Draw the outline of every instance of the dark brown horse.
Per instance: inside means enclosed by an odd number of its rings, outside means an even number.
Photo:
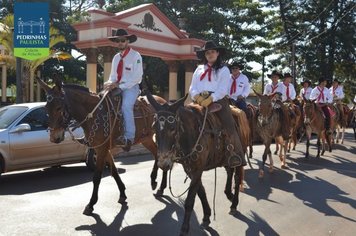
[[[322,110],[318,108],[316,102],[309,100],[305,100],[303,106],[304,122],[306,130],[306,135],[307,141],[305,158],[309,158],[309,150],[311,134],[313,133],[317,134],[317,147],[318,149],[316,158],[324,154],[325,150],[325,140],[329,147],[329,153],[332,149],[331,141],[332,135],[326,135],[324,116]],[[333,131],[335,122],[333,122],[333,118],[331,118],[330,126]],[[322,147],[321,146],[322,143]]]
[[[87,216],[91,214],[98,199],[98,192],[103,170],[107,164],[110,168],[112,177],[114,178],[120,191],[119,203],[123,204],[126,203],[125,185],[121,180],[119,176],[110,151],[113,147],[114,140],[122,134],[123,130],[121,111],[119,109],[121,102],[121,96],[111,96],[111,92],[106,96],[101,97],[96,94],[89,92],[88,88],[76,85],[62,85],[62,82],[58,80],[53,88],[49,87],[44,81],[38,80],[39,84],[46,92],[47,98],[47,102],[46,106],[49,117],[50,141],[56,143],[60,143],[64,138],[64,133],[68,126],[69,121],[72,119],[76,120],[83,129],[85,134],[85,139],[88,146],[94,149],[97,156],[96,167],[93,178],[93,182],[94,186],[91,198],[83,213]],[[154,112],[153,108],[146,102],[142,99],[138,99],[135,105],[135,117],[136,133],[134,144],[142,144],[154,155],[155,161],[151,176],[151,183],[153,190],[156,186],[155,180],[157,176],[157,147],[153,139],[154,131],[152,127]],[[167,171],[164,171],[160,188],[157,193],[162,195],[167,183]],[[159,97],[155,97],[159,103],[165,103],[166,101]]]
[[[270,161],[270,172],[273,172],[273,163],[272,154],[270,148],[272,141],[275,140],[277,145],[281,145],[282,146],[280,155],[279,156],[282,163],[280,167],[285,168],[286,166],[286,157],[289,134],[290,121],[287,113],[282,110],[284,105],[280,102],[271,102],[276,94],[268,95],[263,95],[255,91],[260,100],[258,112],[257,117],[257,122],[256,129],[263,142],[265,146],[264,152],[262,158],[262,162],[260,166],[259,175],[260,179],[264,176],[264,168],[266,160],[268,154]],[[283,125],[287,127],[287,129],[283,129]]]
[[[342,145],[344,141],[344,135],[346,127],[347,129],[348,123],[348,117],[350,112],[350,108],[345,104],[343,104],[340,100],[336,100],[338,101],[335,101],[333,108],[337,115],[336,124],[335,129],[336,127],[336,132],[335,137],[336,143],[339,143],[339,139],[341,139],[340,144],[341,143]],[[340,137],[341,134],[341,138]]]
[[[187,235],[189,231],[190,218],[192,213],[196,195],[197,193],[202,203],[204,215],[202,225],[204,227],[208,226],[210,222],[211,209],[209,205],[204,187],[201,179],[203,171],[218,167],[227,166],[227,160],[224,148],[225,146],[224,141],[225,133],[219,120],[216,116],[201,109],[195,105],[190,105],[184,106],[186,96],[172,104],[159,105],[148,93],[147,97],[156,110],[157,114],[154,126],[156,130],[156,139],[158,147],[158,166],[164,170],[172,168],[174,161],[182,164],[185,171],[191,180],[185,204],[185,213],[180,235]],[[243,166],[236,167],[237,175],[235,173],[235,191],[231,200],[232,202],[230,214],[235,214],[237,211],[239,188],[242,184]],[[239,133],[241,140],[248,142],[249,138],[248,123],[246,117],[243,113],[244,117],[244,124],[240,126]],[[207,119],[203,119],[206,114]]]

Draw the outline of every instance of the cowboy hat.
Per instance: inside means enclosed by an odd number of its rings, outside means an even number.
[[[118,29],[116,32],[115,36],[108,37],[108,39],[114,42],[117,42],[119,38],[123,38],[123,37],[127,39],[128,41],[129,39],[129,43],[132,43],[136,41],[137,40],[137,36],[133,34],[129,35],[126,30],[122,29]]]
[[[302,80],[301,84],[303,87],[305,83],[308,83],[308,86],[311,86],[311,81],[307,79],[303,81]]]
[[[217,46],[213,41],[207,41],[202,48],[196,51],[196,54],[199,59],[201,59],[205,57],[205,52],[209,50],[214,50],[218,51],[220,56],[222,57],[226,52],[226,48],[221,46]]]
[[[286,78],[293,78],[293,76],[289,73],[285,73],[283,76],[284,80]]]
[[[276,70],[273,70],[271,74],[267,74],[268,78],[270,78],[274,75],[276,75],[280,78],[284,77],[283,76],[281,73]]]
[[[334,79],[333,82],[337,82],[338,84],[342,84],[342,82],[337,79]]]
[[[244,68],[244,66],[242,62],[238,62],[234,61],[232,64],[228,65],[229,69],[231,70],[232,67],[237,67],[241,70],[245,69]]]

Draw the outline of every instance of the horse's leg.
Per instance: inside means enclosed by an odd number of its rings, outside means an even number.
[[[126,188],[119,175],[116,167],[112,157],[113,156],[109,155],[108,156],[107,160],[110,165],[111,170],[111,174],[112,176],[115,180],[120,192],[120,196],[118,202],[121,204],[126,204],[126,201],[127,197],[125,193],[125,190]]]
[[[157,147],[155,143],[154,143],[152,139],[146,139],[148,140],[142,143],[150,152],[151,152],[154,157],[155,160],[154,165],[152,169],[150,177],[151,179],[151,186],[152,190],[156,189],[157,185],[156,179],[157,177],[158,168]],[[167,171],[163,171],[162,179],[161,182],[159,190],[157,190],[156,196],[162,196],[165,188],[166,188],[167,184]]]
[[[341,140],[341,144],[345,143],[344,142],[344,138],[345,128],[347,126],[343,126],[342,129]]]
[[[99,153],[101,153],[96,151],[97,155],[96,166],[93,177],[93,188],[92,195],[90,201],[83,211],[83,214],[87,215],[91,215],[94,209],[93,206],[97,203],[98,197],[98,191],[101,180],[102,174],[102,172],[106,163],[106,158],[107,153],[102,154],[102,152],[99,156]]]
[[[274,164],[272,154],[270,148],[268,148],[268,153],[270,165],[269,166],[269,173],[273,173],[274,169]]]
[[[308,160],[309,156],[309,150],[310,144],[311,134],[311,130],[309,133],[307,129],[309,128],[307,127],[306,127],[305,132],[307,140],[306,143],[306,149],[305,158],[307,158]]]
[[[193,209],[197,192],[201,185],[201,181],[202,171],[198,172],[200,173],[195,173],[193,177],[192,178],[189,188],[188,194],[184,205],[185,210],[183,222],[181,229],[180,236],[184,236],[188,235],[189,230],[190,226],[190,219]]]
[[[262,158],[262,160],[259,171],[259,178],[263,178],[264,174],[264,168],[267,157],[268,152],[269,148],[269,146],[268,148],[266,143],[265,146],[264,152]]]
[[[315,157],[319,158],[320,156],[321,141],[320,138],[321,135],[319,134],[317,138],[317,156]]]
[[[284,141],[283,139],[283,155],[281,152],[280,156],[281,154],[281,162],[282,160],[281,168],[286,168],[286,158],[288,146],[288,141]],[[281,151],[282,153],[282,150]]]
[[[244,170],[243,166],[241,166],[236,168],[236,172],[234,177],[235,183],[235,190],[231,205],[229,214],[230,214],[234,215],[238,213],[237,208],[237,207],[239,203],[239,193],[242,188],[243,190],[243,184],[244,174]]]
[[[211,209],[208,202],[205,189],[200,180],[200,186],[197,193],[199,198],[200,198],[202,205],[204,215],[203,218],[201,225],[203,228],[207,228],[210,224],[211,223],[210,219],[211,213]]]
[[[274,153],[274,155],[277,155],[279,150],[279,146],[277,141],[275,138],[276,149]]]
[[[227,198],[231,201],[233,197],[232,191],[231,190],[232,184],[233,170],[234,170],[233,168],[225,167],[226,173],[227,171],[227,176],[225,188],[224,192]]]

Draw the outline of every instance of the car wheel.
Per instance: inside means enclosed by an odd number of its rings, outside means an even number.
[[[87,153],[86,154],[86,164],[89,169],[93,171],[94,171],[96,167],[96,163],[97,157],[94,149],[88,149]]]

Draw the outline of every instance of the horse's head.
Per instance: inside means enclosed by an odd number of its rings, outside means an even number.
[[[259,97],[259,102],[258,106],[259,110],[259,113],[262,118],[267,120],[271,115],[273,110],[272,101],[276,94],[267,95],[263,95],[259,93],[254,90],[255,94]]]
[[[46,107],[49,118],[50,141],[54,143],[59,143],[64,140],[65,130],[67,128],[70,118],[67,110],[66,109],[64,97],[64,93],[62,89],[62,81],[58,80],[56,81],[56,85],[52,88],[48,86],[45,82],[38,78],[37,80],[40,86],[45,90],[47,102],[45,107]]]
[[[178,108],[184,105],[184,102],[188,95],[171,104],[166,103],[162,105],[157,102],[149,92],[146,97],[156,111],[156,113],[153,125],[156,135],[156,141],[158,148],[157,157],[158,155],[158,166],[163,170],[167,170],[171,168],[173,164],[173,160],[176,156],[175,148],[177,128],[177,119],[176,115]]]
[[[304,124],[306,125],[310,125],[311,121],[314,116],[316,105],[314,101],[316,100],[311,100],[305,99],[304,102],[303,106],[304,120]]]

